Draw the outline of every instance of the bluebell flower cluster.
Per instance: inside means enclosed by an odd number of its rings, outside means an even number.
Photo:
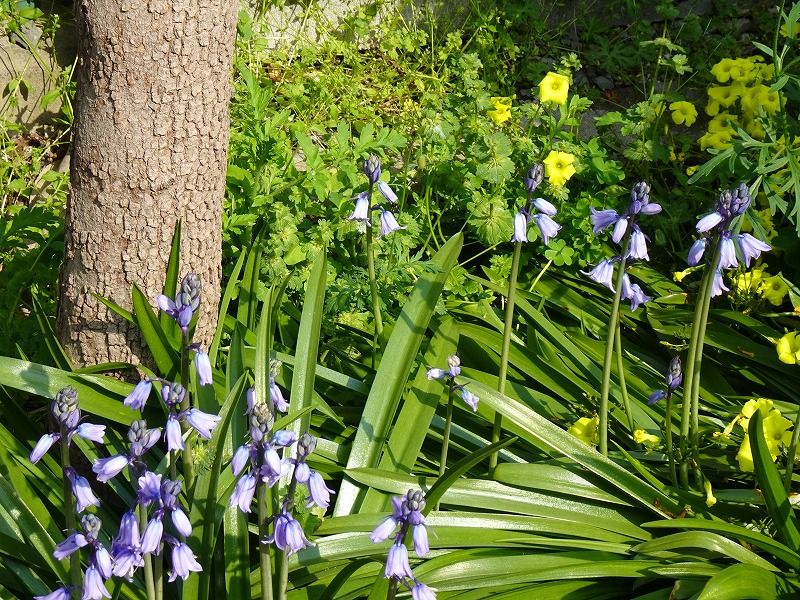
[[[649,260],[647,237],[638,224],[639,215],[655,215],[661,213],[662,207],[650,199],[650,186],[644,182],[638,182],[632,187],[628,209],[622,214],[613,209],[597,210],[591,207],[591,219],[595,235],[612,226],[612,241],[623,248],[621,253],[601,261],[590,271],[582,273],[614,292],[614,273],[616,264],[634,260]],[[630,301],[631,311],[635,311],[640,306],[652,300],[637,283],[631,282],[629,275],[625,273],[622,280],[621,299]]]
[[[748,187],[742,183],[736,189],[723,191],[719,196],[712,212],[702,217],[696,225],[696,230],[703,236],[694,241],[688,253],[687,262],[690,266],[698,265],[709,247],[718,244],[718,250],[712,258],[714,272],[711,290],[712,298],[731,290],[725,285],[722,273],[723,269],[738,269],[740,259],[745,268],[749,268],[751,261],[759,258],[761,253],[772,249],[769,245],[748,233],[733,233],[733,227],[737,218],[745,213],[751,202],[751,197]]]
[[[205,439],[211,439],[213,430],[220,421],[219,416],[206,413],[196,408],[191,408],[183,411],[179,410],[183,401],[186,391],[180,383],[162,381],[161,397],[168,410],[168,415],[165,430],[165,437],[169,451],[184,450],[185,448],[180,423],[184,422]]]
[[[432,589],[423,584],[414,577],[409,561],[408,551],[405,544],[410,528],[413,548],[418,557],[423,558],[430,551],[425,519],[422,513],[426,504],[423,493],[418,490],[409,489],[406,495],[392,498],[393,512],[380,523],[370,534],[370,538],[373,543],[381,543],[394,534],[393,543],[389,550],[384,573],[385,577],[404,584],[411,590],[413,600],[435,600],[435,594]]]
[[[81,523],[82,532],[74,532],[63,541],[57,545],[53,555],[58,560],[63,560],[82,548],[87,548],[89,552],[88,566],[84,575],[82,600],[99,600],[112,597],[105,585],[105,581],[112,576],[112,559],[107,549],[99,539],[102,524],[99,518],[92,514],[82,516]]]
[[[427,371],[426,376],[428,380],[434,380],[445,379],[452,386],[452,391],[460,394],[463,401],[475,412],[477,409],[479,397],[467,389],[465,385],[458,385],[454,383],[455,378],[461,373],[460,363],[460,358],[456,355],[451,355],[448,359],[448,369],[432,368]]]
[[[198,275],[194,273],[189,273],[183,279],[177,292],[174,300],[162,294],[157,297],[157,303],[160,309],[176,321],[185,335],[186,335],[193,316],[199,309],[201,294],[201,283]]]
[[[388,184],[380,179],[382,171],[381,160],[376,155],[371,155],[363,164],[363,171],[367,178],[369,185],[368,190],[360,192],[354,199],[355,205],[354,210],[348,219],[371,226],[371,216],[373,210],[379,210],[380,236],[385,236],[398,230],[406,228],[399,225],[393,213],[389,210],[389,206],[397,203],[398,197]],[[373,190],[376,186],[386,203],[373,204]]]
[[[515,215],[512,242],[518,242],[522,243],[528,241],[527,232],[528,225],[531,221],[535,221],[543,241],[546,246],[550,239],[556,236],[561,227],[551,218],[557,214],[556,206],[542,198],[533,198],[534,194],[543,179],[543,166],[537,163],[527,171],[524,180],[528,196],[526,203],[518,211]]]
[[[666,389],[660,389],[656,390],[649,396],[648,405],[653,405],[672,394],[677,388],[681,386],[683,381],[682,364],[679,356],[675,356],[670,362],[668,370],[665,377]]]

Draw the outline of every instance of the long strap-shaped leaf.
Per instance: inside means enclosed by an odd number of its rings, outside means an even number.
[[[756,477],[763,493],[767,508],[776,528],[781,541],[794,551],[800,550],[800,531],[790,503],[777,468],[772,461],[771,454],[764,435],[763,422],[763,417],[760,411],[756,411],[749,423],[748,432],[755,470]]]
[[[327,269],[326,253],[324,249],[316,259],[307,283],[299,329],[290,397],[292,412],[296,412],[311,406],[312,402],[325,294]],[[308,431],[311,416],[310,411],[293,423],[292,428],[299,437],[304,432]]]
[[[402,392],[449,272],[456,262],[463,243],[463,236],[457,233],[436,253],[431,262],[435,269],[421,276],[397,320],[383,356],[362,414],[360,424],[353,441],[346,469],[376,467],[393,417]],[[350,515],[360,502],[358,486],[346,480],[342,482],[333,516]]]
[[[504,426],[509,432],[513,433],[537,446],[550,450],[555,454],[567,456],[592,472],[603,477],[612,485],[635,499],[642,505],[662,516],[667,516],[663,509],[676,512],[680,510],[674,500],[635,476],[622,466],[607,458],[523,404],[481,384],[475,383],[475,390],[480,398],[479,412],[488,419],[493,418],[493,412],[497,411],[505,417]]]
[[[774,574],[757,566],[745,564],[739,564],[728,567],[710,579],[696,598],[700,600],[770,600],[776,598],[776,579]]]

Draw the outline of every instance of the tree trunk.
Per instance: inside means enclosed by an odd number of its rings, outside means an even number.
[[[229,130],[232,60],[238,5],[237,0],[75,0],[79,48],[70,195],[65,224],[65,260],[62,268],[58,328],[61,342],[78,366],[109,361],[142,361],[144,349],[133,328],[92,297],[93,292],[129,308],[131,284],[137,283],[152,302],[161,291],[172,235],[177,219],[183,218],[180,273],[195,272],[201,277],[203,302],[195,339],[209,344],[215,327],[221,275],[221,219]]]

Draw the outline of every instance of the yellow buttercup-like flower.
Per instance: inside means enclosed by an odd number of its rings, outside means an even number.
[[[779,360],[787,364],[797,364],[800,360],[800,340],[797,339],[798,332],[790,332],[781,337],[777,343],[776,348]]]
[[[775,461],[782,447],[790,446],[791,438],[791,432],[787,430],[792,426],[792,422],[784,417],[778,409],[771,409],[764,418],[762,423],[764,435],[772,461]],[[746,433],[742,444],[736,456],[741,471],[748,472],[754,471],[754,465],[749,437],[750,436]]]
[[[731,141],[733,137],[733,132],[728,130],[722,130],[724,131],[709,132],[698,138],[702,150],[707,148],[724,149],[731,147]]]
[[[488,111],[487,110],[487,115],[494,121],[497,126],[501,125],[511,118],[512,99],[508,97],[492,97],[490,100],[494,108]]]
[[[725,107],[731,106],[741,95],[744,91],[738,86],[730,85],[728,86],[709,87],[707,91],[710,101],[715,103],[720,106]]]
[[[552,72],[548,72],[539,84],[539,96],[541,102],[552,102],[558,105],[562,105],[566,103],[568,95],[569,85],[569,79],[567,76]]]
[[[644,430],[638,429],[634,431],[633,438],[634,442],[638,444],[642,444],[649,449],[655,448],[661,443],[661,439],[659,436],[648,433]]]
[[[762,281],[763,273],[763,269],[755,268],[750,271],[743,272],[733,277],[732,281],[740,293],[750,294],[760,292],[760,288]]]
[[[686,101],[678,101],[670,104],[669,107],[672,112],[672,119],[675,124],[684,124],[688,127],[692,125],[696,120],[698,113],[694,105]]]
[[[720,83],[727,83],[731,78],[731,71],[734,67],[735,63],[734,59],[724,58],[711,68],[711,72]]]
[[[575,161],[575,156],[569,153],[557,151],[551,151],[544,160],[545,172],[549,182],[553,185],[558,186],[562,186],[577,172],[573,164]]]
[[[732,126],[739,123],[737,117],[727,112],[717,114],[713,119],[709,120],[708,131],[713,133],[722,131],[733,132]]]
[[[580,418],[568,429],[568,433],[579,439],[589,445],[596,445],[599,441],[599,416],[595,415],[593,418],[585,417]]]
[[[780,273],[763,281],[761,289],[762,294],[769,302],[775,306],[780,306],[789,290],[788,286]]]

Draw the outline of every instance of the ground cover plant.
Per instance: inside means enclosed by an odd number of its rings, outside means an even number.
[[[737,13],[729,4],[695,10],[664,1],[649,15],[631,3],[611,2],[622,22],[592,16],[583,23],[535,3],[477,3],[452,22],[422,10],[411,18],[362,6],[319,43],[301,39],[267,54],[262,8],[240,14],[223,237],[225,286],[221,298],[207,298],[198,277],[182,268],[177,226],[160,296],[148,298],[134,285],[127,308],[105,300],[116,316],[136,326],[153,360],[141,365],[73,366],[53,333],[55,276],[66,174],[51,178],[40,199],[25,182],[6,187],[0,252],[12,299],[2,305],[6,333],[0,358],[0,596],[12,598],[500,598],[789,598],[799,594],[800,530],[796,515],[800,343],[797,339],[797,213],[800,197],[797,50],[800,4]],[[32,182],[55,141],[19,155],[14,132],[8,130],[3,161],[10,181]],[[192,337],[201,311],[217,312],[219,327],[206,346]],[[8,22],[46,18],[13,2],[1,10]]]

